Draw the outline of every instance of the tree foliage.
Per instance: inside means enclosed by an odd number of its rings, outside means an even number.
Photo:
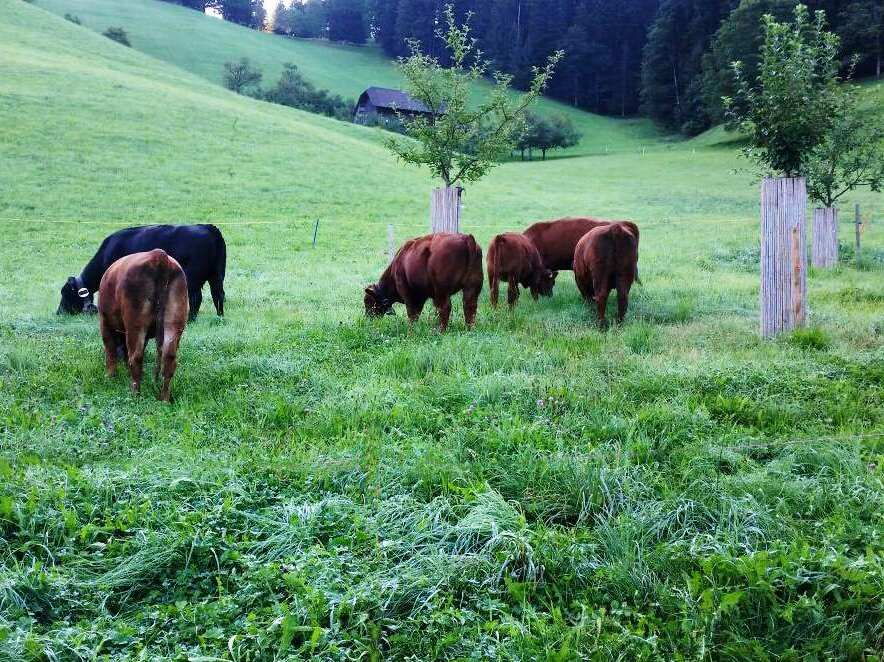
[[[296,108],[342,120],[350,120],[353,104],[346,101],[338,95],[334,95],[323,89],[318,89],[303,77],[295,64],[287,62],[276,85],[265,92],[265,99],[271,102]]]
[[[121,27],[109,27],[101,34],[125,46],[131,47],[127,32]]]
[[[223,80],[225,87],[239,94],[243,94],[247,91],[257,89],[261,82],[263,75],[261,71],[253,67],[249,59],[244,57],[238,62],[228,62],[224,64]]]
[[[799,176],[809,153],[824,141],[838,109],[839,97],[838,82],[838,37],[825,29],[825,14],[817,11],[812,18],[806,6],[796,5],[793,22],[779,22],[770,14],[762,18],[764,39],[760,53],[759,73],[756,81],[747,77],[741,62],[734,63],[738,104],[731,98],[725,98],[725,104],[736,123],[749,138],[749,146],[744,150],[747,156],[767,171],[788,176]]]
[[[807,154],[803,164],[803,172],[807,179],[808,196],[825,207],[833,207],[842,196],[859,187],[867,187],[879,193],[884,185],[884,128],[873,114],[861,111],[856,87],[844,85],[838,90],[831,124],[823,140]]]
[[[460,182],[477,181],[496,165],[500,156],[513,148],[523,127],[525,111],[544,90],[563,54],[559,52],[553,53],[542,68],[534,68],[528,92],[514,96],[509,89],[513,76],[498,72],[492,74],[494,86],[484,99],[472,103],[470,98],[474,83],[486,77],[489,65],[476,48],[476,43],[470,32],[469,13],[464,24],[458,25],[452,6],[447,5],[443,13],[445,29],[437,32],[438,38],[443,42],[450,65],[444,66],[438,58],[423,51],[418,41],[410,40],[411,55],[399,60],[399,69],[405,79],[408,93],[430,110],[428,115],[402,119],[409,141],[394,136],[386,142],[388,148],[406,163],[426,167],[448,187]]]
[[[563,115],[558,115],[547,117],[528,111],[525,115],[524,128],[515,144],[515,149],[520,151],[523,161],[527,150],[530,159],[531,152],[535,149],[541,151],[542,157],[545,161],[547,151],[551,150],[568,148],[578,144],[582,136],[576,129],[570,119]]]

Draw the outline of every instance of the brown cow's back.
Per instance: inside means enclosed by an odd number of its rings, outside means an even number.
[[[157,376],[161,366],[164,380],[160,395],[161,399],[169,400],[169,385],[175,370],[178,345],[186,324],[189,308],[186,277],[180,265],[162,249],[128,255],[114,262],[103,275],[99,289],[99,321],[105,348],[108,373],[115,373],[117,352],[124,347],[132,380],[132,389],[137,392],[140,387],[144,349],[147,340],[155,336],[157,347]]]
[[[573,260],[574,250],[578,241],[591,229],[611,222],[606,220],[590,217],[568,217],[556,220],[535,223],[525,230],[523,234],[529,238],[537,248],[546,267],[553,270],[573,270]]]

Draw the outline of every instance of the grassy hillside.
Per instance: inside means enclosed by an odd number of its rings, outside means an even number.
[[[354,101],[365,88],[371,85],[401,88],[401,79],[390,61],[376,48],[338,45],[318,40],[296,40],[262,33],[157,0],[76,0],[37,0],[36,4],[58,14],[73,13],[82,20],[84,27],[101,32],[110,26],[122,26],[130,36],[134,48],[220,84],[225,62],[247,57],[263,71],[265,87],[275,82],[285,62],[295,62],[311,82]],[[567,114],[584,136],[582,144],[563,153],[578,154],[637,149],[656,140],[659,136],[648,120],[616,120],[586,113],[550,100],[542,100],[539,105],[540,112]]]
[[[410,330],[400,315],[372,322],[362,316],[361,289],[382,271],[388,223],[399,240],[425,231],[430,179],[397,163],[378,145],[378,132],[239,97],[195,74],[122,46],[24,2],[0,0],[0,605],[0,659],[501,659],[869,659],[884,647],[882,540],[884,441],[884,226],[879,195],[855,196],[877,219],[864,235],[866,267],[858,271],[850,260],[809,280],[812,329],[769,342],[758,340],[757,185],[732,170],[740,164],[730,148],[674,148],[502,166],[467,192],[464,225],[484,246],[493,233],[568,212],[630,217],[642,225],[642,287],[635,287],[626,325],[601,333],[565,273],[552,300],[523,299],[514,314],[491,311],[483,292],[477,329],[466,332],[457,306],[451,331],[442,337],[433,329],[430,311]],[[170,406],[128,392],[124,375],[106,379],[95,318],[57,318],[58,291],[66,276],[79,271],[108,232],[137,222],[216,221],[228,239],[227,318],[219,321],[207,311],[185,332]],[[841,239],[847,247],[853,227],[843,224]]]

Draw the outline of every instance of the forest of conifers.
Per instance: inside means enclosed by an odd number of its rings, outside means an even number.
[[[731,62],[741,60],[752,76],[760,38],[760,17],[768,12],[783,20],[789,16],[798,0],[287,0],[267,15],[260,0],[168,0],[203,10],[210,6],[228,20],[294,37],[319,38],[360,44],[374,40],[390,56],[406,55],[408,39],[418,39],[425,50],[442,57],[441,44],[434,36],[442,6],[452,3],[461,19],[472,11],[471,27],[483,53],[495,69],[513,74],[515,87],[524,86],[531,77],[531,66],[542,63],[549,54],[560,48],[567,53],[548,89],[548,95],[592,112],[622,116],[644,114],[671,129],[693,135],[723,120],[721,97],[732,92]],[[880,0],[803,0],[813,10],[824,10],[830,28],[841,36],[845,71],[854,54],[859,57],[855,77],[880,76],[884,33],[884,2]]]

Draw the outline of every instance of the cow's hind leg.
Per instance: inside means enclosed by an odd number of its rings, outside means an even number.
[[[510,275],[508,279],[507,300],[510,310],[512,310],[516,304],[519,298],[519,285],[518,281],[514,275]]]
[[[597,304],[598,320],[601,328],[607,328],[606,312],[607,302],[610,292],[607,288],[597,288],[594,297]]]
[[[618,278],[617,283],[618,307],[618,322],[623,323],[626,312],[627,312],[629,295],[631,284],[626,279]]]
[[[500,283],[498,274],[489,272],[490,301],[492,308],[497,308],[499,300],[499,285]],[[466,297],[466,290],[464,290],[464,297]]]
[[[167,327],[165,334],[165,340],[162,351],[162,373],[163,381],[159,399],[168,403],[171,398],[170,388],[172,379],[177,367],[177,352],[182,331],[178,329]],[[160,357],[158,353],[158,364],[159,366]]]
[[[476,288],[470,287],[464,289],[462,293],[465,322],[470,329],[474,326],[477,312],[478,302],[481,286]]]
[[[201,288],[190,291],[188,296],[189,298],[190,309],[189,314],[189,320],[192,321],[196,319],[202,302],[202,289]]]
[[[450,318],[451,306],[450,296],[446,295],[445,297],[434,298],[434,305],[438,312],[440,332],[444,333],[448,326]]]
[[[210,291],[216,311],[219,316],[224,316],[224,309],[225,293],[223,287],[223,279],[216,276],[209,280]]]
[[[143,363],[146,338],[146,331],[142,328],[135,330],[135,326],[131,324],[127,324],[126,342],[128,359],[128,364],[131,380],[131,387],[134,393],[139,393],[143,374]]]
[[[118,337],[116,333],[104,322],[103,318],[100,318],[99,325],[105,352],[106,368],[106,373],[108,377],[112,377],[116,374],[117,362]]]

